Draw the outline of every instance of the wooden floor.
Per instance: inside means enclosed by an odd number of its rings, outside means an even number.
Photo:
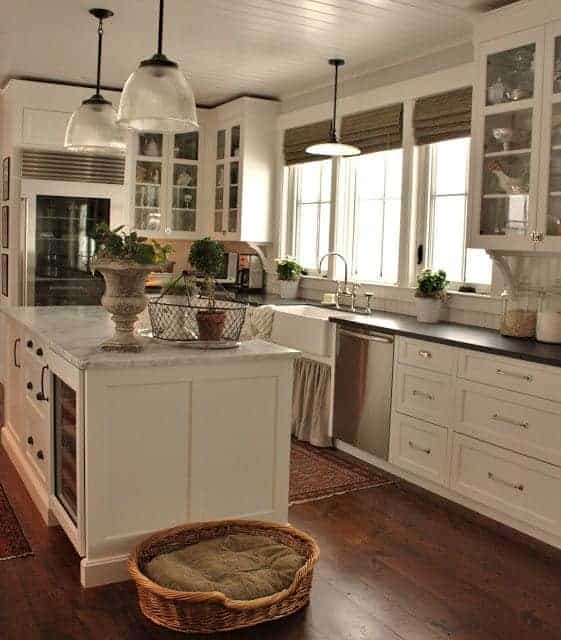
[[[289,640],[554,640],[561,639],[561,567],[555,554],[535,550],[469,520],[458,513],[397,483],[292,508],[291,523],[315,535],[323,551],[316,575],[311,607],[291,618],[248,631],[217,636],[222,639]],[[182,637],[175,633],[162,630],[142,618],[137,606],[133,584],[125,583],[84,591],[79,584],[78,557],[60,529],[46,530],[4,452],[0,448],[0,481],[4,486],[34,551],[33,557],[0,562],[0,640],[126,640],[156,640]]]

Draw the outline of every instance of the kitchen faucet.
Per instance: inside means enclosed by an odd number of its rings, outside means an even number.
[[[329,252],[324,255],[320,258],[318,265],[318,270],[321,276],[321,266],[325,258],[332,256],[339,257],[343,261],[344,265],[344,283],[342,292],[341,290],[341,283],[337,280],[336,302],[336,306],[338,310],[340,307],[340,295],[350,295],[351,293],[348,289],[348,265],[347,261],[343,255],[337,252]],[[354,301],[354,295],[353,298]]]

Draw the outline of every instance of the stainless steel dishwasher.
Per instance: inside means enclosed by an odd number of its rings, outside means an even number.
[[[333,425],[334,437],[384,460],[388,460],[389,452],[390,422],[393,367],[394,339],[391,335],[378,333],[369,329],[362,328],[350,329],[339,327],[337,331],[337,343],[334,391],[334,421]]]

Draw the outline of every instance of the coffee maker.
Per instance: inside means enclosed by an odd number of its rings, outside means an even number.
[[[238,259],[238,267],[236,283],[239,290],[248,291],[253,291],[262,290],[264,286],[264,272],[262,262],[258,255],[248,254],[239,254]]]

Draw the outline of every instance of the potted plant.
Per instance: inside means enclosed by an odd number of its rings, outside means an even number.
[[[162,245],[153,239],[152,244],[155,250],[156,264],[161,267],[162,272],[167,273],[173,273],[175,262],[169,260],[170,253],[173,253],[173,247],[169,245]]]
[[[223,245],[219,242],[206,237],[202,239],[194,241],[191,247],[189,255],[189,261],[195,271],[204,277],[203,289],[208,301],[207,308],[197,312],[197,322],[199,330],[199,340],[216,341],[222,338],[226,314],[225,311],[216,309],[216,282],[215,278],[222,268],[225,254]]]
[[[133,232],[128,235],[121,226],[111,230],[107,224],[103,223],[97,226],[94,238],[97,242],[95,257],[91,267],[103,275],[106,285],[105,293],[102,298],[102,306],[110,313],[115,324],[115,335],[99,347],[102,351],[137,352],[142,351],[142,346],[134,335],[134,325],[139,314],[145,309],[147,302],[145,294],[145,281],[147,274],[155,269],[158,261],[157,251],[152,244],[145,244],[145,239]]]
[[[449,284],[446,278],[446,274],[443,270],[433,271],[430,269],[425,269],[417,276],[417,286],[415,294],[416,302],[416,313],[418,322],[435,323],[439,322],[442,302],[446,295],[446,286]]]
[[[281,298],[286,299],[291,299],[296,298],[299,284],[300,277],[302,272],[302,268],[295,259],[295,258],[287,256],[286,258],[280,258],[276,260],[277,266],[277,276],[279,281]]]

